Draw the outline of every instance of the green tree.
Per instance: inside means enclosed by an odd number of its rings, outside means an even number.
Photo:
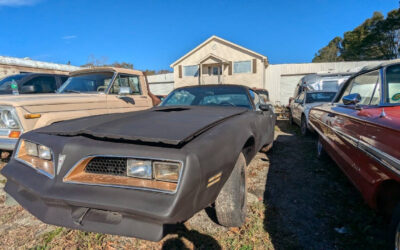
[[[380,12],[374,12],[373,16],[365,21],[353,30],[344,33],[343,38],[337,37],[330,41],[329,44],[318,51],[313,58],[313,62],[351,61],[362,60],[383,60],[399,58],[400,52],[400,41],[399,37],[400,33],[400,10],[396,9],[388,13],[386,20]]]
[[[327,46],[319,50],[317,54],[316,53],[312,61],[313,62],[326,62],[343,61],[343,60],[340,55],[341,48],[341,44],[342,40],[341,37],[336,37],[332,40],[331,40]]]

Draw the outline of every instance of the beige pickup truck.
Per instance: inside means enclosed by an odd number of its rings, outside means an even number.
[[[20,135],[25,132],[60,121],[82,117],[102,114],[135,111],[151,108],[153,105],[153,96],[149,91],[144,74],[140,71],[127,69],[107,67],[94,68],[84,69],[72,72],[66,82],[58,89],[57,93],[51,94],[21,95],[0,96],[0,152],[8,152],[12,151]]]

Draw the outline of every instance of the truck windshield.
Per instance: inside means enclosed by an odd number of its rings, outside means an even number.
[[[62,85],[58,91],[60,93],[76,93],[99,92],[105,92],[110,84],[114,74],[111,72],[105,72],[103,73],[92,73],[69,77],[67,81]]]
[[[336,92],[316,92],[314,93],[307,93],[306,98],[306,103],[324,102],[331,102],[335,96],[336,94]]]
[[[203,86],[201,87],[191,87],[174,90],[161,104],[160,106],[226,106],[230,106],[243,107],[247,108],[252,109],[252,105],[248,95],[247,90],[241,87],[231,86]]]
[[[23,74],[19,74],[17,75],[9,76],[4,78],[1,80],[0,81],[0,91],[11,91],[12,89],[11,85],[14,83],[18,85],[18,81],[27,75]]]

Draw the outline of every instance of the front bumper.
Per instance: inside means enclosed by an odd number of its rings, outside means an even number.
[[[56,176],[51,179],[32,168],[12,158],[10,162],[0,172],[8,179],[4,190],[13,197],[19,204],[44,223],[86,231],[120,235],[154,241],[160,241],[168,231],[168,225],[185,221],[205,206],[198,203],[199,190],[198,185],[201,172],[198,162],[194,156],[190,156],[177,150],[171,149],[159,150],[161,148],[117,143],[92,141],[88,139],[72,138],[63,138],[71,141],[71,145],[62,147],[55,145],[59,138],[42,135],[48,143],[52,143],[56,163],[61,153],[69,152],[62,166],[56,164]],[[128,155],[134,152],[136,156],[146,158],[156,154],[163,159],[169,157],[184,162],[182,178],[175,193],[165,193],[148,190],[132,189],[108,186],[89,185],[63,182],[63,178],[71,166],[81,158],[93,151],[103,154],[107,152],[114,155],[118,152],[124,155]],[[28,138],[34,141],[42,141],[37,138]],[[189,169],[192,174],[184,174]],[[75,141],[81,141],[77,145]]]
[[[146,240],[157,241],[161,240],[165,234],[164,225],[160,223],[145,220],[130,214],[119,211],[112,211],[105,209],[90,208],[90,204],[70,204],[64,200],[56,200],[43,198],[38,194],[27,189],[13,181],[9,180],[6,185],[5,191],[11,195],[18,203],[43,222],[49,224],[86,231],[120,235],[124,236],[141,238]]]
[[[12,139],[4,138],[0,138],[0,151],[3,150],[13,151],[18,141],[18,139]]]

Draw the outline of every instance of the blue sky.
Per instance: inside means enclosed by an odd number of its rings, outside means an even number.
[[[27,57],[38,60],[65,63],[69,61],[74,65],[82,65],[94,57],[110,63],[117,61],[132,62],[137,69],[168,69],[171,63],[212,35],[216,35],[267,56],[271,63],[287,63],[310,62],[316,51],[327,44],[332,38],[352,29],[360,24],[367,18],[371,17],[374,11],[379,11],[385,14],[399,5],[398,0],[304,0],[234,1],[222,0],[204,1],[162,0],[158,1],[86,0],[0,0],[0,55]]]

